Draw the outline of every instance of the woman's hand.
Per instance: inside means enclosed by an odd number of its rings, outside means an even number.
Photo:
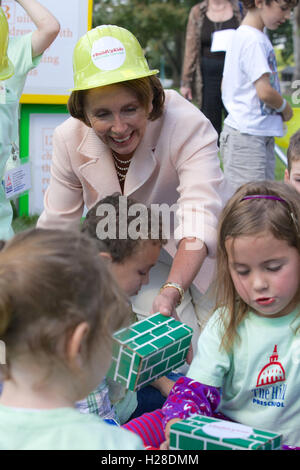
[[[180,298],[180,293],[175,289],[170,287],[168,288],[164,288],[155,298],[152,307],[151,315],[158,312],[163,315],[168,316],[172,316],[177,319],[178,319],[176,312],[176,307]]]
[[[190,101],[192,100],[192,91],[190,87],[184,87],[184,86],[180,88],[180,92],[184,98],[185,98]]]
[[[166,288],[161,291],[155,299],[153,303],[152,310],[149,314],[159,313],[166,316],[172,316],[176,321],[181,321],[177,314],[176,310],[176,306],[180,297],[179,293],[176,289],[169,287],[171,288]],[[190,365],[193,359],[193,351],[192,344],[191,342],[186,358],[186,363]]]

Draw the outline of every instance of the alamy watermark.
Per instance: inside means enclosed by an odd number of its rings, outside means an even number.
[[[100,240],[111,239],[130,239],[135,240],[142,239],[159,239],[163,238],[169,240],[173,238],[178,241],[184,238],[188,241],[185,247],[189,250],[198,250],[203,247],[204,233],[204,205],[200,204],[192,203],[175,204],[169,205],[165,203],[161,204],[152,204],[148,207],[142,203],[135,203],[128,206],[127,196],[119,196],[118,219],[117,221],[117,212],[113,204],[107,203],[100,204],[97,209],[96,214],[99,218],[96,229],[97,236]]]
[[[291,94],[292,105],[296,105],[300,104],[300,80],[294,80],[291,84],[291,88],[296,90]]]

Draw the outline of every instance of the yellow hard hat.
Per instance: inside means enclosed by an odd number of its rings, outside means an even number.
[[[150,70],[142,49],[138,41],[132,33],[125,29],[114,25],[104,25],[95,28],[86,33],[77,43],[74,50],[73,58],[74,88],[70,91],[84,90],[108,85],[129,80],[136,79],[156,74],[160,71],[156,70]]]
[[[7,51],[9,36],[9,30],[7,21],[6,17],[2,8],[0,6],[0,80],[6,80],[14,74],[14,67],[7,55]]]

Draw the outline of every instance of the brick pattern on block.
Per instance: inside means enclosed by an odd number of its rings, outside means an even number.
[[[281,446],[281,435],[269,431],[258,429],[252,429],[252,434],[246,438],[223,438],[210,435],[204,432],[203,427],[207,424],[214,423],[218,426],[218,423],[226,423],[229,427],[231,422],[203,416],[194,416],[184,420],[180,421],[171,426],[170,437],[170,450],[280,450]]]
[[[154,314],[146,319],[135,323],[129,327],[118,331],[114,334],[113,355],[111,366],[107,375],[130,390],[136,391],[158,378],[175,369],[184,363],[191,341],[193,330],[186,325],[169,317],[164,316],[160,314]]]

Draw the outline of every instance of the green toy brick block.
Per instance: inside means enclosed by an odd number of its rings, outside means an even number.
[[[184,420],[177,422],[171,426],[170,435],[170,449],[173,450],[265,450],[280,450],[281,446],[281,435],[272,432],[254,428],[236,423],[203,416],[194,416]]]
[[[135,391],[145,386],[154,380],[162,376],[175,369],[184,363],[190,344],[193,332],[191,328],[171,317],[167,317],[158,313],[147,318],[117,332],[113,336],[114,339],[112,364],[107,374],[109,377],[125,386],[129,389]]]

